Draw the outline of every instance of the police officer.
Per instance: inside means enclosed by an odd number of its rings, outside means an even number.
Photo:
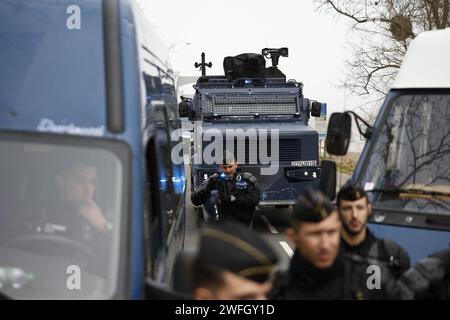
[[[418,261],[415,266],[404,272],[397,282],[396,285],[396,289],[400,298],[405,300],[418,299],[450,299],[450,249],[446,249],[435,253]]]
[[[319,191],[308,190],[297,200],[291,219],[291,225],[286,233],[296,248],[288,271],[278,271],[275,275],[269,298],[276,299],[317,299],[321,300],[336,299],[417,299],[432,298],[449,299],[450,259],[450,249],[441,251],[422,259],[413,267],[409,269],[397,280],[387,266],[381,261],[367,257],[346,253],[341,241],[340,231],[341,223],[337,211],[327,198]]]
[[[391,290],[395,283],[391,280],[389,281],[390,273],[383,270],[380,274],[381,290],[372,290],[366,285],[368,277],[367,268],[371,264],[358,256],[346,256],[344,249],[341,244],[341,237],[340,232],[341,224],[337,210],[321,192],[308,189],[298,199],[291,216],[291,224],[287,231],[287,235],[296,248],[288,270],[277,272],[274,280],[273,287],[270,297],[274,299],[318,299],[322,300],[349,299],[385,299],[390,298],[389,293],[397,291]]]
[[[367,257],[374,258],[383,262],[389,267],[396,278],[399,278],[404,272],[410,268],[410,261],[408,253],[398,244],[393,241],[386,239],[379,239],[373,234],[367,226],[368,219],[372,212],[372,208],[367,195],[363,188],[349,180],[340,190],[337,197],[337,203],[339,214],[342,224],[342,238],[344,246],[347,252],[359,255],[365,258]]]
[[[204,205],[210,216],[215,216],[214,207],[217,206],[219,216],[221,220],[233,220],[249,224],[252,220],[255,209],[260,200],[260,191],[256,179],[251,173],[239,173],[238,164],[232,153],[226,151],[224,155],[222,164],[220,166],[221,170],[220,174],[216,173],[211,176],[200,185],[198,189],[191,194],[191,200],[193,204],[197,206]]]
[[[193,265],[193,295],[195,299],[235,300],[250,299],[254,300],[267,298],[267,294],[271,288],[270,276],[275,269],[278,258],[273,249],[257,234],[246,230],[242,225],[228,222],[217,224],[209,224],[200,229],[200,245],[198,253]]]

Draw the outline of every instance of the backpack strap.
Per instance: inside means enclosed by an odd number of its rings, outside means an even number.
[[[398,245],[394,242],[390,240],[386,239],[379,239],[373,244],[368,253],[368,257],[380,260],[382,260],[390,264],[391,263],[395,260],[397,259],[398,261]],[[387,257],[387,261],[386,259],[380,259],[381,256]]]
[[[389,260],[388,260],[390,264],[392,263],[399,262],[398,249],[399,248],[398,244],[391,240],[387,239],[380,239],[378,242],[380,249],[385,253]]]
[[[388,239],[379,239],[372,247],[369,251],[369,255],[382,261],[389,267],[396,277],[398,277],[405,271],[410,267],[410,261],[409,257],[407,253],[400,245],[393,241]],[[379,257],[383,257],[381,260]]]

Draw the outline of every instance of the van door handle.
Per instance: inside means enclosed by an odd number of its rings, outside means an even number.
[[[427,217],[425,221],[427,222],[425,223],[436,225],[441,225],[450,226],[450,217]]]

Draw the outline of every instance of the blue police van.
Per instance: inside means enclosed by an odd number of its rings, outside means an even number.
[[[159,285],[170,283],[174,258],[184,243],[185,197],[184,167],[182,163],[171,161],[172,133],[180,128],[173,73],[168,58],[168,51],[145,20],[135,2],[130,0],[1,0],[0,6],[0,295],[15,299],[135,299],[150,298]]]
[[[370,227],[378,237],[395,240],[407,250],[413,263],[422,258],[436,251],[450,248],[450,64],[448,58],[450,54],[450,29],[421,33],[410,45],[396,79],[379,112],[375,124],[371,126],[354,113],[360,132],[368,139],[351,179],[364,187],[375,209],[370,218]],[[351,129],[351,112],[333,114],[330,118],[327,135],[326,146],[329,153],[337,155],[344,155],[348,148]]]

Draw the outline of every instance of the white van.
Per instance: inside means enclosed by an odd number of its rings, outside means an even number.
[[[388,94],[379,112],[374,126],[363,132],[367,137],[367,142],[351,179],[362,185],[368,193],[374,208],[370,223],[370,229],[379,237],[395,240],[408,250],[413,263],[432,252],[450,247],[450,27],[444,30],[425,32],[412,41],[402,64],[395,82]],[[349,142],[351,123],[350,113],[333,114],[329,123],[327,139],[327,151],[332,154],[341,155],[346,153]]]

